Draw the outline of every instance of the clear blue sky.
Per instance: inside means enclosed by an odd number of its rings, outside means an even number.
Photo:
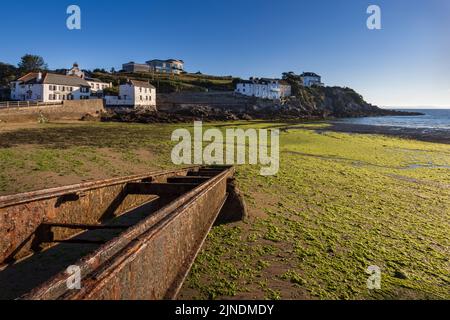
[[[257,0],[146,0],[110,1],[106,0],[2,1],[0,15],[0,27],[2,38],[0,61],[16,65],[23,53],[41,54],[52,69],[70,67],[75,60],[85,69],[114,67],[119,70],[122,63],[130,61],[142,62],[155,58],[179,58],[185,60],[187,71],[221,75],[279,77],[283,71],[313,71],[321,74],[326,85],[349,86],[361,93],[369,102],[382,106],[450,106],[450,0],[444,0]],[[82,31],[69,31],[66,27],[66,9],[71,4],[80,5],[82,12]],[[382,12],[382,30],[371,31],[366,28],[366,9],[371,4],[380,5]]]

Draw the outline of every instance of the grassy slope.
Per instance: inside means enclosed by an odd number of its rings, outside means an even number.
[[[238,168],[237,176],[239,185],[246,195],[251,215],[248,221],[214,228],[182,291],[182,298],[304,298],[308,299],[375,298],[449,298],[449,260],[450,177],[449,173],[450,155],[448,145],[443,145],[375,136],[331,133],[321,134],[301,128],[281,134],[281,169],[277,177],[266,178],[259,176],[257,167],[243,166]],[[68,181],[134,173],[160,167],[169,167],[170,134],[176,125],[78,124],[62,125],[48,124],[25,130],[0,132],[0,194],[30,190],[45,185],[61,183],[54,177],[63,176]],[[377,265],[382,268],[382,290],[369,292],[366,288],[366,268],[370,265]],[[274,125],[252,123],[251,127],[265,127]]]
[[[189,73],[177,75],[142,73],[120,73],[116,74],[94,73],[93,76],[108,82],[112,82],[114,86],[118,86],[121,82],[126,81],[127,78],[139,80],[148,81],[156,87],[158,93],[167,93],[183,91],[203,92],[207,90],[226,91],[232,91],[236,88],[233,83],[233,77],[229,76],[224,77],[198,74],[189,74]]]

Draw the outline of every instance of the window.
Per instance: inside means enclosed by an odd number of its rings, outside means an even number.
[[[53,94],[49,94],[49,100],[55,100],[53,98]]]
[[[140,101],[143,101],[142,94],[140,97]]]

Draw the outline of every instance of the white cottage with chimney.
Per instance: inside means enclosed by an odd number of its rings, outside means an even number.
[[[87,81],[79,77],[56,74],[36,72],[38,73],[30,73],[10,83],[11,91],[11,99],[18,101],[54,102],[60,102],[66,100],[81,100],[90,98],[90,86]]]

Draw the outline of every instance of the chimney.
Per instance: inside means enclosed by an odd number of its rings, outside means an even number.
[[[42,79],[42,72],[38,72],[37,79],[39,81],[43,80]]]

